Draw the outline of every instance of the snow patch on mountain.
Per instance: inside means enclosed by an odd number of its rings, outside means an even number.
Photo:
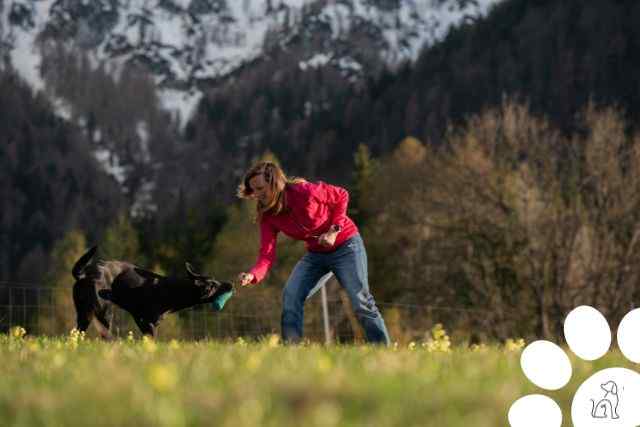
[[[44,82],[40,74],[41,55],[36,40],[39,33],[38,29],[43,29],[49,19],[49,11],[55,0],[30,1],[26,0],[8,2],[7,6],[3,11],[2,21],[3,25],[2,41],[10,47],[10,54],[11,64],[16,70],[30,85],[36,91],[44,90]]]

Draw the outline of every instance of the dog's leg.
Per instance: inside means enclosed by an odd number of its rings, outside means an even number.
[[[150,327],[152,335],[153,336],[151,337],[155,339],[157,336],[158,326],[156,323],[150,323]]]
[[[98,322],[94,322],[94,324],[100,335],[103,339],[108,341],[113,340],[113,336],[109,330],[103,325],[101,321],[96,321]]]
[[[81,332],[86,332],[90,324],[93,317],[93,313],[91,312],[85,313],[81,312],[77,312],[77,330]]]
[[[92,299],[90,294],[87,290],[87,285],[85,280],[79,281],[74,284],[72,291],[74,306],[76,311],[77,329],[82,332],[86,332],[94,316],[95,308],[95,304]]]
[[[135,321],[139,328],[143,334],[151,337],[154,338],[156,337],[157,327],[154,323],[147,320],[148,319],[140,318],[135,318]]]
[[[112,311],[106,308],[103,312],[96,313],[96,317],[97,321],[95,324],[102,338],[106,340],[113,340],[113,336],[110,331],[111,322],[112,318]]]

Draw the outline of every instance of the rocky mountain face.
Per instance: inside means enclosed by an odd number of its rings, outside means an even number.
[[[383,64],[394,65],[415,59],[421,47],[443,36],[449,26],[482,15],[495,0],[143,0],[0,0],[0,36],[2,40],[1,52],[37,90],[44,86],[38,73],[39,57],[50,41],[62,42],[87,52],[94,64],[106,64],[116,73],[124,63],[141,63],[153,74],[165,108],[180,110],[183,118],[187,117],[200,98],[203,89],[219,82],[239,69],[250,66],[276,52],[287,51],[295,52],[300,67],[332,66],[340,69],[346,77],[351,79],[376,70]]]

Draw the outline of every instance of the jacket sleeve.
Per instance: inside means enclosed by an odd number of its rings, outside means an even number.
[[[345,224],[347,209],[349,201],[349,194],[347,190],[341,187],[332,185],[322,182],[320,182],[318,188],[318,197],[321,203],[325,203],[328,205],[330,213],[330,220],[332,225],[335,224],[343,228],[344,228]]]
[[[276,257],[277,229],[267,221],[260,221],[260,249],[258,258],[253,268],[249,271],[254,277],[252,283],[259,283],[264,278],[275,261]]]

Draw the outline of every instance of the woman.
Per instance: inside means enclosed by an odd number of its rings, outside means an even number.
[[[356,315],[365,332],[368,342],[388,345],[390,341],[384,321],[369,290],[367,272],[367,257],[363,242],[354,223],[346,214],[349,196],[345,189],[321,182],[312,183],[302,179],[288,179],[281,168],[272,162],[260,162],[247,171],[237,192],[240,198],[252,198],[257,200],[257,217],[260,229],[261,245],[257,263],[247,272],[240,273],[238,277],[241,286],[259,283],[265,276],[275,260],[277,234],[281,231],[292,238],[305,241],[308,252],[296,265],[287,282],[283,292],[282,337],[284,342],[299,342],[303,333],[303,305],[309,293],[323,275],[330,271],[334,273],[340,283],[347,292]]]

